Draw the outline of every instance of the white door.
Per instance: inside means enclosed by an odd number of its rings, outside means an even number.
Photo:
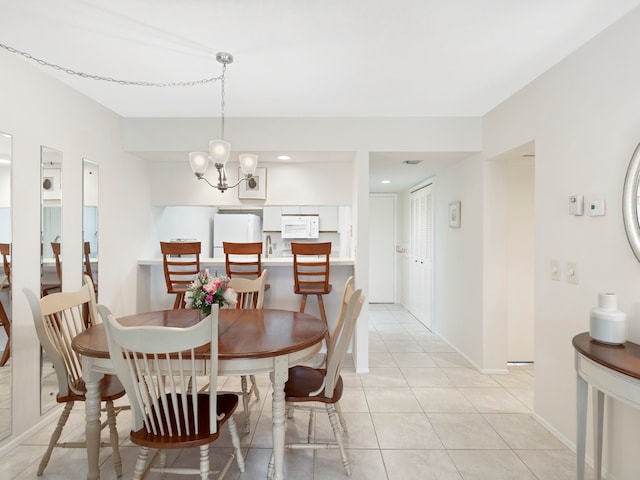
[[[428,328],[432,330],[433,302],[433,241],[434,235],[433,228],[434,224],[433,211],[433,188],[430,184],[411,192],[411,236],[410,297],[410,312]]]
[[[369,195],[369,243],[370,247],[369,256],[369,303],[394,303],[396,286],[395,277],[395,195]]]

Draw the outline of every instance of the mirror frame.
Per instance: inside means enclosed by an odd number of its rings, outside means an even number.
[[[58,201],[60,210],[60,241],[63,242],[63,233],[62,212],[64,155],[62,151],[45,145],[41,145],[40,151],[40,231],[42,247],[40,260],[41,264],[41,294],[44,283],[44,260],[47,249],[46,241],[54,240],[49,238],[45,239],[45,222],[44,218],[46,206],[54,206],[54,204],[47,204],[48,200]],[[40,346],[41,355],[40,366],[40,414],[44,415],[49,412],[58,405],[55,398],[58,391],[58,383],[57,376],[50,360],[45,360],[44,354],[44,349]],[[44,158],[48,155],[55,155],[59,161],[59,179],[58,177],[59,198],[49,199],[45,198],[44,186],[43,185],[45,169],[53,163],[46,163]],[[60,272],[60,283],[62,280],[62,272]],[[51,368],[51,370],[45,372],[45,368]]]
[[[95,236],[95,249],[92,249],[91,254],[95,256],[96,260],[95,270],[92,267],[92,278],[94,282],[94,287],[96,287],[96,301],[98,294],[97,287],[99,276],[99,204],[99,163],[83,157],[82,166],[82,176],[83,180],[82,185],[82,233],[82,240],[83,250],[82,255],[83,259],[82,264],[83,265],[82,274],[85,274],[84,248],[85,238],[87,224],[87,220],[85,216],[85,208],[93,205],[85,203],[88,195],[87,188],[86,173],[90,168],[95,174],[95,188],[96,186],[95,198],[96,218],[97,222]]]
[[[636,258],[640,261],[640,221],[638,217],[638,188],[640,184],[640,142],[636,147],[631,157],[624,182],[622,204],[624,226],[629,243]]]
[[[9,387],[8,394],[8,404],[7,409],[9,412],[7,419],[8,425],[0,425],[0,440],[3,440],[11,435],[13,431],[13,381],[14,377],[13,372],[13,352],[11,352],[8,362],[5,366],[0,367],[8,369],[8,383]],[[0,135],[7,138],[9,150],[8,149],[9,163],[8,173],[9,177],[9,227],[11,233],[8,240],[8,244],[12,245],[13,235],[12,223],[13,217],[12,206],[13,194],[13,136],[0,130]],[[12,331],[13,329],[13,291],[11,286],[8,290],[9,305],[4,305],[6,313],[9,318]],[[8,340],[7,347],[13,351],[13,330],[11,336]],[[12,268],[14,265],[12,254],[11,259]]]

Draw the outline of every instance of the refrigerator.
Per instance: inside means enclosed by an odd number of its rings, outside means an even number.
[[[224,258],[223,246],[223,242],[235,242],[242,243],[262,241],[262,224],[260,216],[253,214],[225,214],[215,213],[213,221],[213,258]]]

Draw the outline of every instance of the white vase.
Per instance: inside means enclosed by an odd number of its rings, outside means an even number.
[[[604,343],[616,345],[626,342],[626,314],[617,309],[617,298],[615,294],[609,293],[600,293],[598,296],[598,306],[590,310],[590,336],[594,340]]]

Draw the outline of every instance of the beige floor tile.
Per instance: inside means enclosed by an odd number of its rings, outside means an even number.
[[[397,365],[402,368],[403,367],[409,368],[410,367],[418,367],[423,368],[436,367],[436,365],[432,359],[430,354],[422,352],[406,353],[391,353]]]
[[[411,413],[371,413],[372,418],[379,444],[382,449],[442,449],[443,445],[425,414]]]
[[[481,373],[474,369],[468,368],[443,368],[444,373],[452,382],[456,387],[499,387],[499,384],[489,376]]]
[[[478,413],[474,407],[457,388],[421,387],[413,388],[414,394],[418,401],[424,412],[429,413]]]
[[[363,387],[345,387],[343,390],[343,395],[339,402],[343,412],[369,412],[366,396]]]
[[[508,449],[507,445],[480,414],[427,414],[428,418],[446,449]]]
[[[343,436],[346,448],[353,449],[380,449],[379,445],[371,416],[369,413],[344,413],[344,417],[347,424],[347,434]],[[335,437],[327,415],[325,411],[318,411],[316,419],[316,441],[334,443]]]
[[[431,357],[438,367],[447,368],[457,367],[472,368],[472,366],[467,359],[466,359],[460,354],[456,352],[432,352]]]
[[[463,480],[446,451],[442,450],[383,450],[382,454],[388,474],[389,480]]]
[[[416,368],[400,367],[401,371],[410,387],[453,387],[453,384],[440,368]]]
[[[538,422],[530,414],[486,414],[484,417],[508,444],[511,449],[542,449],[546,450],[559,449],[564,449],[568,448]]]
[[[533,389],[508,388],[506,390],[508,391],[522,403],[531,411],[533,411],[534,405],[534,393]]]
[[[364,387],[380,386],[385,387],[404,387],[408,386],[406,381],[399,368],[395,367],[396,368],[371,368],[368,374],[361,375],[361,380]]]
[[[503,388],[462,388],[460,391],[480,413],[529,413],[530,409],[509,392]]]
[[[385,344],[389,352],[399,353],[418,352],[423,352],[423,350],[419,343],[412,340],[402,341],[386,341],[385,339]]]
[[[421,412],[423,411],[411,388],[407,387],[390,388],[384,387],[365,387],[364,389],[368,404],[371,412]]]
[[[492,378],[498,383],[505,388],[526,388],[533,389],[534,385],[534,380],[532,376],[526,372],[519,370],[511,370],[509,374],[503,375],[491,375]]]
[[[449,453],[453,461],[465,480],[536,480],[535,476],[513,451],[509,450],[451,450]]]
[[[347,477],[340,455],[339,450],[317,450],[315,460],[313,480],[334,480],[344,478],[349,478],[349,480],[386,480],[388,479],[380,450],[350,449],[347,452],[352,472],[352,477]]]
[[[516,450],[515,452],[531,470],[536,476],[537,480],[576,480],[576,454],[568,450]],[[592,468],[587,465],[585,468],[585,480],[594,480],[594,473]]]
[[[395,360],[393,356],[390,352],[384,351],[386,352],[371,352],[369,356],[369,368],[381,368],[398,367]]]

